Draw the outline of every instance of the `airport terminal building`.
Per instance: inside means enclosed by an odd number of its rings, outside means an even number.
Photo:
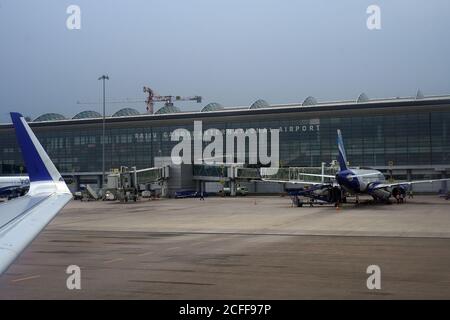
[[[369,99],[363,94],[353,101],[319,102],[312,97],[306,98],[302,103],[271,105],[261,99],[247,107],[226,108],[216,103],[210,103],[199,111],[185,112],[173,106],[164,106],[154,114],[141,114],[132,108],[125,108],[106,118],[105,151],[105,165],[106,171],[123,166],[142,168],[155,166],[157,158],[170,157],[172,149],[178,142],[171,140],[171,132],[178,128],[193,130],[195,120],[202,120],[203,130],[214,128],[224,131],[228,129],[279,129],[279,158],[281,167],[320,167],[322,162],[329,163],[337,158],[336,130],[341,129],[347,151],[347,156],[350,166],[376,168],[397,180],[450,178],[450,96],[425,97],[420,94],[413,98]],[[102,171],[102,116],[96,111],[84,111],[71,118],[56,114],[44,114],[29,124],[63,176],[74,176],[77,186],[81,183],[100,183]],[[26,172],[11,124],[1,124],[0,129],[0,175],[8,175]]]

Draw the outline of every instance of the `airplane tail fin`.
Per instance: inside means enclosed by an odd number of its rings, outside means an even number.
[[[50,181],[57,182],[64,181],[62,177],[29,126],[23,116],[19,113],[11,112],[11,117],[16,133],[17,140],[22,152],[22,154],[29,177],[30,183],[35,182],[52,182]]]
[[[340,168],[341,171],[349,169],[347,167],[347,159],[345,150],[342,136],[341,131],[339,128],[337,131],[337,141],[339,153],[338,160]]]

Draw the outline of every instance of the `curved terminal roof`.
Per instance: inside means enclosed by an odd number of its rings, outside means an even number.
[[[253,109],[269,107],[271,106],[264,100],[260,99],[258,100],[257,100],[250,105],[249,109]]]
[[[125,108],[121,109],[112,115],[112,117],[121,117],[128,116],[139,115],[140,113],[136,110],[132,108]]]
[[[81,119],[94,118],[98,118],[102,117],[102,115],[95,111],[87,110],[85,111],[79,112],[79,113],[75,115],[72,119]]]
[[[224,109],[224,108],[221,104],[213,102],[208,104],[201,109],[201,112],[217,111],[220,110]]]
[[[415,96],[416,101],[418,99],[424,99],[425,97],[421,90],[419,88],[416,93],[416,98]]]
[[[304,101],[302,104],[302,106],[309,106],[317,104],[317,100],[313,97],[312,96],[308,96]]]
[[[55,113],[47,113],[41,115],[35,119],[34,118],[34,122],[47,121],[63,120],[67,120],[66,119],[63,115]]]
[[[160,114],[177,113],[182,111],[177,107],[173,105],[165,105],[155,112],[155,114]]]
[[[359,103],[366,102],[370,101],[369,100],[368,96],[364,93],[361,93],[358,97],[356,102]]]

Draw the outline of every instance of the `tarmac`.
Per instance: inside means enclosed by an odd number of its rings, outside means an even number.
[[[142,200],[135,203],[71,201],[52,222],[34,241],[0,279],[0,299],[450,299],[450,202],[436,196],[417,196],[401,205],[347,204],[338,209],[331,206],[293,208],[288,197],[248,197],[233,198],[179,199]],[[81,267],[81,290],[69,290],[65,284],[69,276],[65,271],[70,264]],[[369,265],[378,265],[381,271],[381,289],[368,289],[366,283],[369,276],[366,272]]]

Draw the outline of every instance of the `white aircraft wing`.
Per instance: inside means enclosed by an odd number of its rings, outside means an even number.
[[[301,180],[302,179],[283,180],[267,178],[262,178],[261,180],[266,182],[281,183],[301,184],[304,185],[332,185],[332,183],[328,182],[313,181]],[[332,175],[303,173],[299,172],[297,176],[316,177],[325,178],[335,180],[335,176]],[[267,169],[269,170],[273,168],[261,168],[263,169]],[[266,175],[270,176],[270,173]]]
[[[0,275],[4,272],[41,231],[70,200],[72,196],[63,179],[23,117],[23,116],[17,113],[10,113],[16,133],[17,138],[29,176],[30,182],[29,192],[25,196],[10,200],[10,201],[0,204]]]
[[[260,180],[265,182],[282,183],[298,184],[309,185],[331,185],[331,183],[321,182],[316,182],[297,180],[284,180],[266,179],[262,179]]]
[[[412,181],[408,181],[392,183],[381,183],[373,187],[373,189],[380,189],[393,187],[398,186],[403,186],[408,185],[408,186],[416,184],[427,183],[439,182],[446,181],[450,181],[450,179],[436,179],[432,180],[424,180]]]
[[[300,173],[296,173],[298,174],[296,175],[303,176],[320,177],[329,178],[335,179],[335,176],[331,175],[321,174],[314,174],[306,173],[298,172]]]

